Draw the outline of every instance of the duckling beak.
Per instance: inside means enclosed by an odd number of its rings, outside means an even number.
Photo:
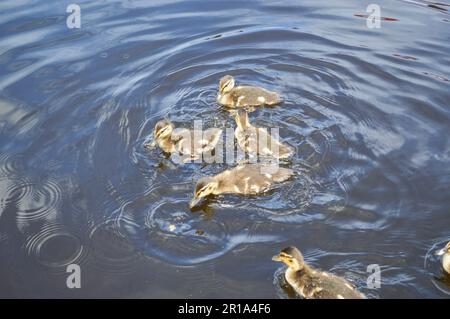
[[[443,249],[445,248],[441,249],[435,252],[436,257],[437,256],[441,256],[445,254],[445,249]]]
[[[281,262],[282,260],[280,256],[279,255],[275,255],[272,257],[272,261],[274,261]]]
[[[195,207],[200,203],[202,199],[200,198],[195,197],[195,198],[192,199],[189,205],[190,209],[194,208]]]

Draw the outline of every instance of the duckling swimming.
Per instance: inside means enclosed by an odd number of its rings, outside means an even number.
[[[236,167],[214,176],[204,177],[197,182],[193,199],[190,204],[190,208],[194,207],[205,197],[209,195],[230,194],[250,195],[259,194],[270,190],[274,183],[284,182],[293,175],[293,170],[280,167],[274,164],[241,164]]]
[[[442,265],[445,272],[450,275],[450,242],[448,242],[444,248],[436,252],[436,255],[441,256],[443,256],[442,261]]]
[[[235,136],[240,147],[243,150],[251,155],[256,155],[269,156],[280,159],[287,158],[293,154],[293,150],[292,148],[281,143],[269,134],[266,128],[262,128],[256,127],[250,124],[247,111],[240,110],[235,117],[237,127],[235,130]]]
[[[313,269],[306,264],[301,253],[296,247],[291,246],[286,248],[285,248],[277,255],[273,256],[272,260],[284,262],[288,267],[285,273],[285,279],[299,295],[306,299],[362,299],[366,297],[363,294],[356,290],[356,288],[343,278],[333,275],[333,274]]]
[[[222,77],[219,84],[219,93],[217,97],[217,102],[222,105],[233,108],[237,107],[254,106],[263,106],[265,105],[270,106],[278,104],[282,102],[280,96],[276,93],[262,88],[250,86],[239,86],[235,87],[235,82],[233,76],[227,75]]]
[[[205,132],[185,129],[175,129],[173,124],[165,119],[156,123],[154,130],[154,138],[159,147],[166,153],[177,153],[183,156],[183,163],[201,158],[202,154],[213,150],[217,144],[222,133],[222,129],[213,128],[203,131]]]

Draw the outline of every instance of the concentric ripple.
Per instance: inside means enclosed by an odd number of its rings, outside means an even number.
[[[17,219],[18,223],[30,222],[42,219],[55,219],[59,209],[62,195],[62,190],[56,181],[52,180],[48,180],[40,184],[31,183],[25,184],[20,187],[23,189],[21,198],[17,200]]]
[[[103,272],[109,272],[124,275],[134,271],[134,269],[138,264],[142,256],[139,252],[125,236],[121,232],[119,226],[119,221],[116,219],[110,219],[92,229],[89,238],[90,257],[96,268]]]
[[[253,243],[270,242],[280,240],[276,236],[268,234],[258,234],[251,231],[250,223],[241,223],[234,217],[221,219],[211,216],[190,212],[187,208],[186,198],[177,199],[176,193],[183,196],[181,191],[186,189],[185,184],[171,185],[172,192],[170,200],[159,193],[164,191],[163,187],[153,188],[149,193],[137,200],[130,202],[123,206],[120,213],[115,219],[118,226],[118,230],[125,240],[132,243],[138,249],[148,255],[153,256],[177,265],[190,265],[205,262],[220,257],[239,245]],[[141,211],[143,204],[149,210],[143,215]],[[174,207],[182,208],[178,210]]]
[[[60,271],[65,271],[64,266],[74,263],[80,264],[85,256],[85,251],[82,244],[78,238],[65,230],[63,225],[54,223],[50,224],[45,224],[39,232],[26,238],[25,249],[28,255],[32,257],[41,264],[47,267],[56,269]]]

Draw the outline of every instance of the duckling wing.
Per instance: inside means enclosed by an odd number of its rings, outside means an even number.
[[[180,154],[187,155],[191,155],[191,159],[198,159],[200,154],[204,152],[213,150],[220,138],[222,131],[221,129],[211,128],[204,132],[195,130],[181,129],[173,132],[171,139],[176,145],[176,149]]]
[[[271,136],[266,128],[257,128],[258,142],[258,150],[261,155],[274,157],[277,158],[287,158],[293,154],[292,148],[282,143],[277,139],[276,139]]]
[[[260,165],[263,167],[261,171],[263,172],[264,176],[273,182],[277,182],[278,183],[283,182],[289,179],[294,173],[294,171],[290,169],[281,167],[275,164],[269,164],[265,165]]]
[[[315,290],[311,297],[315,299],[357,299],[366,298],[363,294],[356,290],[356,288],[345,279],[326,272],[320,272],[315,276],[314,282],[316,286],[321,288]]]
[[[280,103],[281,99],[277,93],[269,91],[265,89],[257,87],[249,86],[239,86],[234,88],[232,92],[232,97],[234,102],[237,107],[250,106],[273,105]]]
[[[222,129],[215,128],[211,128],[206,130],[203,134],[203,138],[199,141],[199,149],[201,149],[203,153],[204,152],[209,152],[213,150],[216,146],[222,134]]]
[[[189,129],[183,128],[177,128],[173,130],[171,137],[171,139],[173,143],[177,143],[181,141],[182,140],[190,139],[191,135],[191,131]]]
[[[235,136],[238,143],[238,144],[243,151],[250,154],[257,154],[258,150],[258,138],[256,129],[253,127],[246,129],[241,129],[238,127],[235,131]]]
[[[171,139],[175,144],[175,148],[180,154],[184,155],[191,154],[191,142],[193,138],[192,136],[192,132],[190,130],[183,128],[178,128],[174,130],[172,134]]]
[[[292,170],[280,167],[276,165],[248,164],[243,164],[228,172],[231,177],[227,179],[230,191],[242,194],[258,194],[270,190],[275,182],[281,182],[286,180],[293,174]]]

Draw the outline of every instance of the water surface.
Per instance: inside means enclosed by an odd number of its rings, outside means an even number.
[[[372,298],[447,298],[448,285],[435,286],[434,278],[440,276],[439,260],[425,257],[450,237],[450,43],[449,4],[432,5],[424,1],[376,1],[381,7],[381,29],[368,29],[365,18],[367,1],[344,1],[80,1],[82,28],[66,28],[66,1],[42,1],[19,0],[0,3],[0,297],[114,297],[267,298],[290,297],[278,279],[282,265],[272,262],[270,257],[285,245],[297,245],[311,264],[346,277]],[[286,100],[280,107],[260,109],[250,114],[253,122],[260,126],[279,127],[281,137],[297,150],[289,166],[302,174],[262,198],[217,197],[199,210],[189,211],[188,206],[196,179],[225,170],[228,164],[178,166],[160,152],[142,147],[159,118],[168,117],[178,126],[190,127],[195,119],[202,119],[205,126],[234,127],[234,123],[228,112],[215,103],[219,78],[231,73],[239,83],[259,85],[279,92]],[[76,263],[82,268],[82,289],[66,288],[66,265]],[[368,264],[379,264],[382,271],[382,289],[370,290],[365,285]]]

